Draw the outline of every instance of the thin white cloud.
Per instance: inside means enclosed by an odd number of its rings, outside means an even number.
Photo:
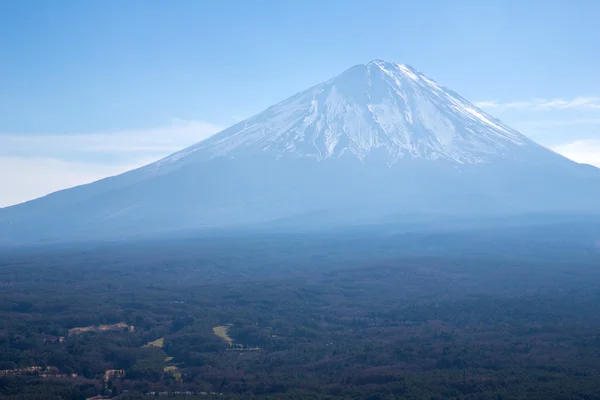
[[[0,186],[2,190],[0,194],[0,207],[9,206],[46,195],[59,190],[91,182],[127,171],[143,165],[152,160],[142,159],[132,160],[131,164],[110,164],[106,165],[82,162],[71,162],[58,159],[46,158],[28,158],[0,156]]]
[[[28,135],[0,134],[0,207],[8,206],[42,196],[58,190],[91,182],[127,171],[147,164],[206,138],[221,130],[219,126],[199,121],[175,121],[170,126],[156,128],[103,133],[72,135]],[[600,166],[600,139],[576,140],[550,147],[555,151],[575,161]],[[600,119],[591,118],[582,120],[542,121],[549,124],[560,125],[594,124],[599,123]],[[109,157],[110,161],[102,160],[103,156]]]
[[[58,190],[87,183],[124,172],[147,164],[204,139],[221,130],[219,126],[199,121],[185,121],[177,120],[168,126],[156,128],[103,133],[68,135],[50,135],[46,134],[32,135],[0,134],[0,207],[11,205],[42,196]]]
[[[540,129],[559,128],[575,126],[589,126],[600,125],[600,118],[575,118],[573,119],[552,119],[530,120],[519,121],[519,125]]]
[[[36,157],[41,154],[53,156],[76,152],[80,154],[87,153],[123,153],[127,154],[136,153],[165,153],[174,152],[204,139],[219,131],[220,127],[212,124],[199,121],[184,121],[178,120],[168,126],[148,129],[128,130],[114,132],[87,134],[52,135],[46,134],[0,134],[0,155],[31,154]]]
[[[566,157],[578,162],[594,165],[600,168],[600,139],[596,140],[578,140],[555,146],[552,149],[558,153],[563,155]]]
[[[562,110],[573,109],[587,109],[600,110],[600,97],[577,97],[572,99],[533,99],[525,101],[504,102],[492,101],[482,101],[475,103],[479,108],[488,109],[531,109],[548,111],[558,109]]]

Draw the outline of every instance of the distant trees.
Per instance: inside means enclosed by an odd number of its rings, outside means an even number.
[[[391,259],[381,265],[367,252],[360,263],[346,257],[347,247],[327,246],[327,258],[306,256],[310,266],[290,257],[284,244],[273,245],[262,256],[254,245],[232,252],[229,244],[212,241],[212,246],[196,243],[178,247],[168,257],[150,247],[134,255],[124,248],[116,255],[106,254],[33,257],[29,255],[0,265],[0,284],[4,282],[0,301],[0,398],[9,400],[34,399],[81,399],[100,394],[132,399],[148,392],[170,392],[162,398],[176,399],[175,391],[220,392],[223,399],[409,399],[515,399],[526,393],[528,398],[597,398],[599,363],[600,304],[598,263],[581,255],[568,260],[569,274],[554,260],[541,264],[480,259]],[[125,321],[136,328],[69,334],[71,328]],[[260,347],[259,351],[239,352],[213,333],[213,327],[230,323],[228,333],[236,344]],[[517,277],[537,271],[535,287]],[[35,366],[57,368],[55,372],[23,369]],[[124,370],[126,374],[106,375],[110,370]],[[202,254],[196,253],[195,246],[204,246]],[[146,344],[164,337],[162,343]]]

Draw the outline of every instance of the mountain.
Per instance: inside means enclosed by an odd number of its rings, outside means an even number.
[[[16,240],[107,237],[219,226],[250,226],[257,223],[293,221],[297,224],[362,223],[390,220],[401,221],[411,215],[502,215],[514,213],[595,213],[600,211],[600,170],[567,159],[536,143],[409,66],[376,60],[364,65],[358,65],[329,80],[297,94],[203,141],[147,166],[90,184],[58,192],[36,200],[0,210],[0,238]]]
[[[497,156],[506,156],[516,149],[533,143],[524,136],[484,113],[461,97],[407,66],[377,60],[365,65],[354,66],[337,77],[298,94],[237,125],[207,140],[190,147],[158,163],[157,168],[169,163],[192,162],[217,156],[245,156],[264,152],[275,153],[279,156],[311,157],[317,160],[343,157],[347,152],[362,161],[378,149],[386,163],[393,164],[402,158],[445,159],[462,164],[483,162]]]

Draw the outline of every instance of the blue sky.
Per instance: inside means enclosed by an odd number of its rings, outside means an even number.
[[[0,207],[132,168],[174,152],[354,65],[377,59],[409,64],[543,144],[580,161],[600,164],[600,32],[597,28],[600,2],[592,1],[391,1],[306,0],[302,1],[180,0],[176,2],[141,0],[68,1],[61,2],[0,0],[0,203]]]

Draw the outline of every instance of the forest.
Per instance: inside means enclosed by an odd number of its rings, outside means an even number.
[[[0,398],[13,400],[50,399],[371,399],[600,399],[600,229],[597,224],[577,222],[489,228],[473,227],[405,232],[373,227],[317,232],[203,232],[186,236],[71,245],[45,244],[29,247],[0,248]]]

